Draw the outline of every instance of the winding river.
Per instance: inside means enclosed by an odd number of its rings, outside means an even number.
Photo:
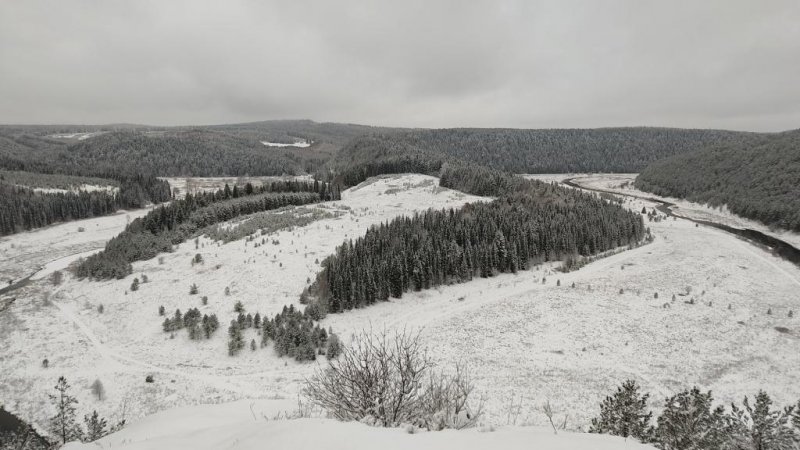
[[[690,221],[702,225],[713,227],[735,235],[747,241],[760,248],[770,252],[800,267],[800,249],[782,240],[753,229],[745,228],[738,228],[716,222],[705,220],[695,219],[675,213],[672,209],[675,204],[649,196],[630,194],[607,190],[587,187],[579,184],[575,181],[578,177],[564,179],[562,183],[571,187],[601,193],[606,193],[618,196],[625,196],[653,202],[658,204],[656,209],[668,216],[675,217]]]

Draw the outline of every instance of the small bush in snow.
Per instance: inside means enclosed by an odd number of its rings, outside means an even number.
[[[90,388],[92,393],[97,399],[99,401],[105,400],[105,391],[104,387],[102,383],[98,378],[92,384]]]
[[[63,281],[63,274],[61,271],[57,270],[50,275],[50,279],[51,283],[55,286],[60,285]]]
[[[435,372],[433,363],[421,346],[419,336],[405,333],[389,335],[385,332],[377,335],[365,332],[356,338],[352,346],[344,348],[338,359],[332,359],[327,369],[320,369],[307,382],[304,392],[312,401],[340,420],[365,422],[376,426],[393,427],[409,424],[429,430],[458,429],[474,426],[481,415],[481,406],[473,407],[473,387],[468,373],[458,365],[453,373]]]

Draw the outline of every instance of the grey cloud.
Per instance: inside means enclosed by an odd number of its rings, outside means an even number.
[[[171,1],[27,0],[0,3],[0,123],[99,123],[202,124],[285,118],[298,118],[386,125],[435,127],[456,126],[572,127],[647,125],[776,130],[800,127],[800,26],[800,3],[793,0],[756,2],[744,1],[490,1],[324,2],[296,1]]]

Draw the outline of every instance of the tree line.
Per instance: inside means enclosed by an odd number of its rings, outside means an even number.
[[[150,202],[159,203],[170,200],[171,196],[168,182],[156,178],[138,175],[131,177],[122,177],[116,181],[119,186],[118,190],[112,191],[99,190],[95,191],[80,190],[76,192],[38,192],[28,187],[17,186],[0,182],[0,235],[6,235],[41,227],[56,223],[102,216],[113,213],[120,209],[141,208]]]
[[[654,163],[642,171],[634,183],[637,188],[663,196],[676,197],[717,206],[726,205],[732,213],[786,229],[800,231],[800,130],[759,137],[756,142],[734,143],[717,146],[689,154],[677,156]]]
[[[309,204],[329,199],[338,199],[339,192],[328,184],[316,181],[310,182],[290,181],[254,186],[249,183],[242,188],[228,186],[213,192],[201,192],[156,208],[143,217],[133,220],[123,232],[109,241],[104,250],[83,260],[77,267],[76,274],[80,278],[89,277],[95,279],[123,278],[132,272],[131,262],[154,258],[158,253],[172,251],[173,245],[177,245],[192,236],[203,227],[231,219],[243,214],[280,208],[285,206]]]
[[[767,392],[761,391],[751,400],[745,395],[741,405],[731,404],[729,411],[719,404],[715,406],[711,391],[705,392],[696,387],[682,391],[665,399],[661,413],[653,424],[653,413],[646,408],[650,395],[642,392],[635,381],[629,380],[617,388],[616,392],[605,399],[600,406],[600,415],[592,420],[589,433],[600,433],[635,438],[644,443],[651,443],[662,450],[683,450],[687,449],[712,450],[795,450],[800,442],[800,400],[797,405],[783,408],[775,407]]]

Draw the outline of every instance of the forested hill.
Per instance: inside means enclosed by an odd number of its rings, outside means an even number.
[[[660,195],[683,198],[713,205],[725,204],[736,214],[788,229],[800,231],[800,129],[776,134],[760,135],[758,139],[740,143],[727,143],[692,153],[676,156],[654,163],[642,171],[635,182],[637,188]]]
[[[473,162],[493,168],[516,173],[627,172],[637,172],[656,160],[701,149],[713,145],[731,144],[758,138],[759,134],[731,131],[661,128],[603,128],[599,129],[458,129],[414,130],[383,136],[368,136],[353,140],[341,150],[334,169],[344,173],[350,168],[383,161],[418,160],[423,157]]]
[[[318,123],[310,121],[268,121],[241,124],[196,127],[100,126],[0,126],[0,169],[91,176],[112,173],[139,173],[158,176],[221,176],[294,174],[314,171],[336,154],[341,147],[355,137],[368,133],[392,134],[391,129],[358,125]],[[262,142],[291,143],[300,140],[312,143],[309,148],[267,147]]]

